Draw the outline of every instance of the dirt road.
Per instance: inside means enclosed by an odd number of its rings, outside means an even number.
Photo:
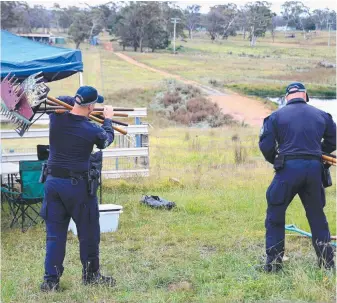
[[[198,87],[207,94],[212,101],[218,104],[224,113],[232,115],[235,119],[241,122],[254,126],[261,126],[264,118],[270,114],[271,110],[266,108],[262,103],[254,99],[244,96],[238,94],[233,92],[229,92],[225,93],[207,86],[201,85],[201,84],[191,80],[188,80],[178,75],[172,74],[165,71],[154,68],[135,60],[132,58],[122,53],[118,52],[114,52],[115,55],[129,63],[137,66],[160,74],[164,76],[176,79],[186,84],[190,84]]]

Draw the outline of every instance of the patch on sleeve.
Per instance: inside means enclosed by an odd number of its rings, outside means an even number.
[[[270,116],[269,116],[265,118],[264,119],[263,124],[260,130],[260,138],[264,135],[267,130],[267,122]]]
[[[263,125],[260,130],[260,138],[264,133],[264,125]]]
[[[107,133],[104,129],[102,132],[98,134],[98,136],[101,142],[104,140],[103,148],[107,148],[105,147],[109,146],[109,138]]]

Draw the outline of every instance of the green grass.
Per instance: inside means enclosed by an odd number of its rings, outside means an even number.
[[[9,229],[10,215],[7,208],[1,215],[2,302],[154,302],[319,302],[336,302],[335,277],[317,268],[315,255],[309,239],[286,235],[286,254],[289,259],[282,274],[270,275],[255,271],[254,266],[260,263],[264,250],[264,222],[266,207],[265,192],[273,177],[273,169],[263,159],[257,145],[259,130],[254,128],[227,127],[219,129],[200,129],[178,128],[171,122],[149,111],[148,121],[156,128],[150,128],[150,177],[121,180],[105,180],[103,202],[123,205],[124,210],[117,233],[102,234],[101,247],[102,272],[116,276],[118,286],[114,289],[85,287],[80,284],[81,270],[77,239],[69,232],[64,274],[61,281],[62,293],[40,294],[39,285],[42,280],[45,249],[45,227],[39,225],[22,234],[19,228]],[[326,32],[311,41],[305,41],[298,37],[291,41],[279,35],[273,44],[269,35],[259,40],[257,48],[252,48],[239,36],[220,43],[212,43],[203,36],[184,44],[183,52],[174,56],[165,51],[153,54],[126,52],[131,56],[144,63],[208,85],[210,80],[217,80],[220,89],[228,87],[255,94],[281,92],[280,88],[292,80],[304,81],[312,91],[318,87],[323,91],[331,92],[335,87],[336,78],[335,70],[316,67],[320,60],[335,60],[335,35],[331,49],[326,48]],[[106,95],[107,103],[117,106],[143,107],[148,105],[156,94],[164,77],[129,64],[108,52],[101,52],[96,48],[83,46],[84,70],[84,83],[95,86]],[[171,211],[154,210],[139,204],[142,194],[156,194],[176,202],[177,208]],[[332,234],[336,234],[336,174],[333,170],[334,185],[326,190],[327,202],[325,210]],[[288,209],[286,223],[293,223],[302,229],[310,231],[301,202],[296,198]],[[52,96],[73,95],[78,87],[78,75],[50,84]],[[2,140],[2,149],[36,149],[36,145],[49,143],[47,139],[33,139]],[[240,164],[235,163],[237,149],[242,151],[244,161]],[[171,178],[179,178],[180,184],[172,183]]]
[[[250,47],[248,42],[238,37],[224,41],[213,43],[204,37],[179,43],[185,47],[177,56],[169,53],[138,53],[127,51],[128,55],[146,64],[199,82],[206,85],[210,85],[210,81],[217,81],[219,88],[234,88],[243,93],[259,96],[280,96],[284,94],[284,89],[291,81],[302,81],[310,88],[310,93],[317,97],[330,98],[336,98],[336,69],[319,67],[319,62],[325,60],[331,62],[335,62],[336,45],[332,45],[330,48],[322,44],[322,37],[312,41],[293,43],[287,43],[281,35],[272,44],[268,37],[260,39],[256,47]]]
[[[336,33],[332,32],[331,47],[327,47],[328,33],[318,31],[318,35],[311,40],[304,40],[301,33],[297,33],[296,39],[285,39],[283,33],[277,33],[274,44],[269,33],[263,38],[259,39],[256,47],[252,48],[247,40],[243,40],[241,35],[212,43],[210,39],[203,34],[197,34],[195,39],[186,42],[178,41],[176,45],[183,45],[183,50],[176,56],[164,50],[153,53],[137,53],[127,50],[128,55],[146,64],[184,77],[208,85],[210,80],[215,80],[224,88],[229,88],[236,85],[235,89],[241,92],[258,96],[279,96],[284,94],[283,88],[291,81],[300,81],[305,83],[311,90],[314,95],[320,97],[336,97],[336,69],[328,69],[318,66],[319,62],[324,60],[335,63],[336,43]],[[84,61],[84,83],[96,87],[107,96],[122,92],[126,89],[146,89],[157,88],[159,82],[166,78],[162,75],[134,66],[120,59],[112,53],[99,47],[88,46],[83,44],[81,47]],[[74,75],[65,81],[50,83],[52,95],[74,94],[79,84],[78,76]],[[113,41],[113,46],[116,51],[122,50],[117,43]],[[102,39],[106,41],[109,37],[103,35]]]
[[[164,77],[156,73],[151,72],[130,64],[120,59],[111,52],[105,51],[99,48],[86,46],[81,49],[82,53],[84,66],[83,79],[84,85],[90,85],[96,87],[104,96],[118,92],[125,89],[149,89],[157,86],[160,81],[164,79]],[[79,76],[76,74],[62,81],[51,82],[48,85],[51,89],[50,95],[56,96],[65,95],[74,95],[79,86]]]
[[[266,97],[278,97],[283,96],[287,85],[275,84],[269,84],[257,83],[253,85],[246,83],[237,83],[233,84],[227,84],[223,87],[248,95]],[[311,97],[317,97],[329,99],[330,98],[336,98],[336,87],[325,87],[321,85],[310,84],[306,86],[308,93]]]
[[[265,192],[273,176],[272,168],[263,161],[257,146],[258,130],[251,128],[227,127],[215,130],[174,128],[152,131],[150,135],[150,154],[151,176],[147,178],[137,178],[125,180],[105,180],[103,202],[123,205],[124,211],[120,218],[120,226],[116,233],[102,234],[101,246],[102,273],[113,274],[118,282],[116,289],[85,287],[80,284],[81,271],[77,239],[69,232],[64,274],[61,281],[62,292],[45,295],[40,293],[38,288],[43,276],[45,233],[43,226],[34,227],[24,234],[18,229],[9,229],[9,212],[2,212],[2,302],[208,302],[335,302],[335,277],[317,269],[314,252],[309,239],[291,236],[286,237],[286,254],[290,259],[286,262],[284,272],[276,275],[265,274],[253,269],[264,253],[264,219],[266,207]],[[139,200],[143,194],[156,194],[176,202],[177,208],[171,211],[156,210],[140,205]],[[303,230],[310,230],[300,201],[296,197],[287,213],[287,224],[294,223]],[[326,212],[332,233],[336,231],[335,184],[327,192]],[[235,151],[238,141],[232,141],[232,137],[238,137],[247,155],[243,164],[235,165]],[[178,178],[181,185],[170,182],[169,178]]]

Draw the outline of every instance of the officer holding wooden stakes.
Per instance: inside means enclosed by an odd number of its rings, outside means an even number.
[[[83,86],[78,89],[75,97],[59,97],[60,100],[73,106],[72,111],[63,113],[50,113],[50,150],[47,168],[45,170],[46,174],[45,187],[45,196],[40,214],[45,219],[47,232],[46,245],[45,270],[44,281],[41,285],[41,291],[59,290],[59,282],[64,270],[63,261],[65,256],[67,233],[70,220],[72,217],[77,227],[80,250],[80,257],[83,268],[82,273],[82,280],[84,284],[102,284],[112,286],[116,283],[113,278],[104,276],[100,273],[99,254],[100,232],[98,203],[95,191],[90,193],[90,174],[88,174],[91,153],[95,144],[100,149],[106,148],[113,142],[114,136],[111,119],[114,115],[112,107],[106,106],[103,113],[105,119],[102,127],[89,121],[88,116],[94,109],[95,103],[103,103],[103,97],[99,96],[95,88],[88,86]]]

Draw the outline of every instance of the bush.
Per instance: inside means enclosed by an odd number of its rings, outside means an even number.
[[[173,93],[167,93],[164,95],[163,102],[165,106],[166,107],[167,107],[173,104],[181,103],[182,99],[179,95],[178,91]]]
[[[164,112],[169,119],[181,124],[191,126],[219,127],[226,124],[231,124],[235,122],[230,115],[224,115],[218,105],[207,99],[202,93],[200,89],[191,85],[185,85],[178,83],[174,80],[168,80],[166,83],[166,91],[157,94],[151,106],[156,112]]]

